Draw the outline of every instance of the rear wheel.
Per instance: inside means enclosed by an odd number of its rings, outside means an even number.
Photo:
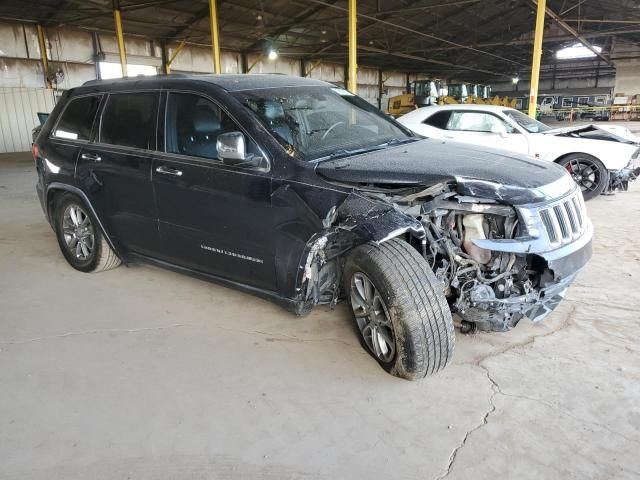
[[[77,196],[70,194],[64,194],[56,204],[54,211],[56,236],[61,250],[66,259],[73,268],[85,272],[93,272],[102,271],[117,267],[121,262],[109,245],[86,205]]]
[[[411,380],[419,379],[443,369],[451,359],[454,347],[455,336],[451,314],[441,285],[422,256],[409,244],[399,239],[393,239],[381,245],[367,244],[356,248],[347,259],[344,271],[344,286],[355,317],[355,323],[361,344],[387,372],[399,377]]]
[[[609,175],[608,171],[602,162],[598,159],[588,154],[577,153],[568,155],[557,162],[565,168],[580,187],[582,191],[585,200],[589,200],[598,196],[606,189],[609,182]]]

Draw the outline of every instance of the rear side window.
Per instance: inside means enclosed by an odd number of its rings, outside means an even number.
[[[156,129],[158,98],[158,94],[154,92],[143,92],[139,93],[111,94],[108,99],[102,117],[100,133],[100,143],[152,150],[156,149]]]
[[[447,124],[451,113],[450,111],[440,111],[432,115],[422,122],[426,124],[440,129],[446,129]]]
[[[55,137],[76,140],[89,141],[93,123],[101,98],[98,94],[91,96],[82,97],[72,99],[64,111],[57,125],[53,135]]]

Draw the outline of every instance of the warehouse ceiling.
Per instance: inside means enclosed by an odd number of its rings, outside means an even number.
[[[530,69],[536,0],[358,0],[358,52],[360,64],[394,70],[427,73],[435,77],[479,80],[496,79],[526,74]],[[311,60],[327,60],[344,64],[347,53],[347,0],[218,0],[220,39],[222,49],[251,52],[274,48],[282,55]],[[547,0],[547,8],[543,64],[548,68],[553,64],[556,50],[579,41],[602,47],[602,53],[591,61],[604,70],[610,69],[612,46],[617,43],[640,44],[640,2],[633,0]],[[188,43],[208,45],[210,41],[208,0],[120,0],[125,34],[136,35],[167,42],[184,40]],[[0,4],[0,18],[42,23],[46,26],[65,26],[108,32],[114,32],[112,0],[3,0]],[[557,70],[576,73],[576,62],[566,61],[555,66]]]

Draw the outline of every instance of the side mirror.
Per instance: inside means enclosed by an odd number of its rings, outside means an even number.
[[[244,136],[241,132],[231,132],[220,134],[217,139],[216,147],[219,160],[223,161],[223,162],[232,164],[243,163],[246,157],[246,144]]]
[[[491,127],[491,133],[498,134],[502,137],[505,138],[507,135],[507,131],[506,127],[502,124],[496,124]]]
[[[246,142],[243,133],[236,131],[218,135],[216,146],[218,157],[223,163],[231,165],[242,166],[257,168],[268,168],[268,163],[266,159],[260,156],[246,152]]]

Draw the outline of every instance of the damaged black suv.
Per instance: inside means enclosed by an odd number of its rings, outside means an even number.
[[[453,312],[459,316],[462,330],[506,331],[524,317],[538,322],[556,307],[577,273],[591,257],[592,229],[580,191],[565,170],[552,163],[418,137],[353,94],[322,81],[274,75],[171,76],[95,82],[65,92],[34,143],[40,201],[67,261],[82,272],[106,270],[125,262],[148,261],[208,278],[278,301],[297,314],[306,314],[315,304],[334,304],[344,298],[351,305],[360,342],[387,372],[414,380],[444,368],[451,359],[454,345]]]

